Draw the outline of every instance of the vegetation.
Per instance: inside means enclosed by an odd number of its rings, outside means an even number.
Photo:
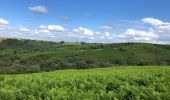
[[[15,39],[3,39],[0,43],[0,74],[6,74],[25,73],[29,73],[47,71],[63,69],[84,69],[100,67],[106,67],[114,65],[115,66],[126,65],[131,65],[135,66],[140,65],[140,66],[149,65],[170,65],[170,46],[168,45],[145,44],[139,43],[131,43],[107,44],[87,43],[83,42],[79,43],[70,43],[62,41],[60,42],[52,42],[42,41]]]
[[[50,42],[44,41],[9,39],[1,39],[0,46],[0,99],[5,100],[54,100],[58,99],[65,100],[78,100],[82,99],[89,100],[87,99],[102,100],[137,100],[141,99],[154,100],[168,100],[170,97],[170,67],[164,65],[170,65],[170,46],[168,45],[145,44],[141,43],[100,44],[94,43],[77,42],[73,43],[69,43],[64,41],[58,42]],[[117,67],[103,68],[96,68],[99,67],[107,67],[110,66],[115,66]],[[19,74],[17,75],[1,75],[3,74]],[[33,73],[31,74],[21,74],[23,73]],[[129,65],[133,65],[133,67],[128,67]],[[62,69],[68,69],[66,70],[60,70]],[[50,72],[44,72],[46,71],[52,71]]]
[[[0,76],[0,98],[3,100],[60,100],[90,100],[134,100],[169,100],[170,96],[170,67],[157,66],[157,67],[146,66],[144,67],[123,67],[115,68],[117,67],[105,68],[94,69],[78,70],[63,70],[51,72],[40,73],[32,74],[10,75],[6,75]]]

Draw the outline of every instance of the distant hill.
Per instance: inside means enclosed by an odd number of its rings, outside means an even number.
[[[82,42],[80,43],[68,43],[63,41],[61,42],[55,42],[41,41],[31,40],[3,39],[1,43],[0,44],[0,73],[3,74],[22,73],[26,73],[46,71],[64,69],[69,69],[71,68],[82,69],[100,67],[116,66],[123,65],[138,65],[142,66],[147,65],[170,65],[170,46],[168,45],[147,44],[145,43],[124,43],[102,44],[97,44],[95,43],[91,44]]]

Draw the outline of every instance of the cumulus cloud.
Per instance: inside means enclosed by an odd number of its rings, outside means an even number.
[[[8,21],[2,18],[0,18],[0,25],[8,25],[10,23]]]
[[[48,9],[44,6],[36,6],[32,7],[29,7],[27,8],[33,12],[43,14],[48,12]]]
[[[103,25],[98,28],[101,30],[105,30],[103,31],[111,30],[114,28],[110,25]]]
[[[40,24],[39,29],[46,29],[46,26],[45,25],[41,25]]]
[[[63,26],[59,25],[48,25],[47,27],[49,31],[65,31],[65,28]]]
[[[149,41],[153,41],[158,38],[158,35],[157,35],[150,31],[143,31],[134,29],[130,28],[132,29],[128,29],[123,33],[118,36],[121,38],[137,41],[144,41],[148,42]]]
[[[8,21],[2,18],[0,18],[0,34],[2,34],[8,32],[9,28],[9,24],[8,26],[9,22]]]
[[[43,33],[50,33],[50,31],[46,29],[40,29],[36,31],[36,34]]]
[[[3,34],[6,36],[17,36],[25,38],[36,39],[40,39],[56,41],[62,41],[60,40],[69,41],[74,41],[97,42],[101,42],[105,43],[118,42],[118,43],[123,42],[142,42],[153,43],[170,44],[170,23],[168,22],[161,21],[161,20],[148,17],[149,18],[144,18],[140,20],[139,20],[142,24],[139,25],[143,25],[143,28],[137,28],[138,23],[135,27],[133,25],[124,29],[123,29],[119,32],[113,31],[116,33],[114,33],[111,31],[115,29],[110,25],[106,25],[100,26],[98,31],[94,31],[91,29],[84,27],[80,27],[72,29],[68,29],[61,25],[40,25],[40,26],[33,29],[28,28],[21,26],[23,27],[16,28],[16,27],[12,29],[7,28],[8,24],[8,22],[1,21],[0,30],[1,35]],[[105,30],[107,31],[102,31]]]
[[[170,31],[170,23],[161,21],[162,20],[151,18],[145,18],[141,20],[146,23],[154,26],[154,28],[159,29],[161,31],[165,31],[166,30]]]
[[[37,33],[45,33],[58,32],[64,32],[66,30],[63,26],[59,25],[50,25],[44,26],[46,25],[40,25],[37,31]]]
[[[152,29],[153,32],[159,36],[159,38],[157,38],[157,42],[160,43],[170,43],[170,23],[168,22],[164,22],[158,19],[152,18],[145,18],[141,20],[143,21],[143,22],[151,25]]]
[[[78,29],[74,29],[73,31],[79,33],[83,33],[81,34],[92,36],[94,34],[93,31],[87,28],[81,27],[81,25]]]
[[[105,36],[109,37],[111,35],[109,34],[111,33],[107,32],[106,31]]]
[[[153,26],[157,26],[165,24],[165,23],[158,19],[152,18],[148,18],[150,17],[142,19],[143,22],[153,25]]]

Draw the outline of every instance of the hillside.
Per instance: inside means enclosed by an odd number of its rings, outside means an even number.
[[[30,74],[12,75],[0,75],[0,98],[3,100],[25,100],[23,99],[30,100],[169,100],[170,96],[170,67],[161,66],[157,67],[153,66],[137,67],[133,67],[127,66],[129,67],[109,68],[88,69],[86,70],[63,70],[50,72]]]
[[[98,44],[94,43],[92,44],[81,42],[83,43],[65,43],[64,41],[58,42],[37,41],[33,40],[24,40],[10,39],[6,39],[1,42],[0,43],[0,73],[3,74],[26,73],[27,73],[56,70],[63,69],[85,69],[89,68],[102,67],[126,65],[138,65],[142,66],[147,65],[170,65],[170,46],[168,45],[145,44],[143,43],[125,43],[103,44]]]
[[[8,38],[0,37],[0,42],[6,39]]]

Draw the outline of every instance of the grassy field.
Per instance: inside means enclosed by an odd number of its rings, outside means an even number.
[[[123,100],[145,99],[150,100],[170,100],[170,66],[152,66],[138,67],[140,66],[132,67],[128,67],[119,67],[101,68],[81,70],[61,70],[50,72],[39,73],[31,74],[5,75],[0,75],[0,99],[5,100],[62,100],[91,100],[118,100],[116,99]]]

